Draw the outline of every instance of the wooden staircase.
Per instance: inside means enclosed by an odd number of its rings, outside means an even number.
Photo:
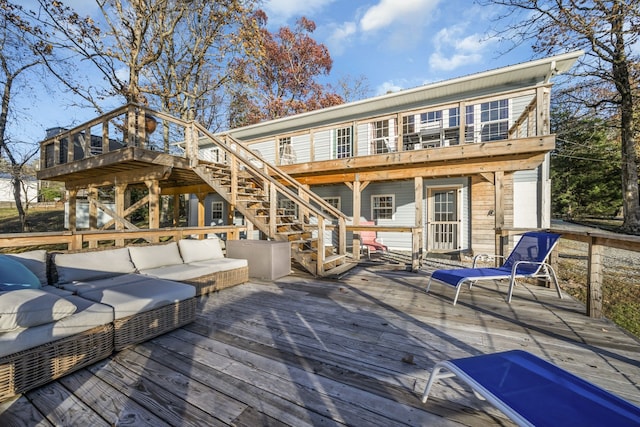
[[[239,141],[228,136],[223,139],[217,137],[195,122],[193,127],[198,146],[204,143],[212,143],[224,153],[223,160],[215,163],[199,160],[192,165],[195,172],[216,192],[228,202],[231,208],[237,210],[257,229],[273,240],[290,242],[292,257],[296,262],[313,275],[326,277],[339,275],[356,265],[346,259],[346,216],[291,177],[274,166],[269,164],[247,148]]]

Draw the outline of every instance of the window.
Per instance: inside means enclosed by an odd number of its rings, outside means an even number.
[[[293,217],[297,217],[297,208],[296,203],[289,199],[282,199],[282,198],[278,200],[278,207],[281,212],[281,215]]]
[[[465,142],[473,142],[474,126],[474,107],[471,105],[467,105],[465,108],[466,112],[465,123]],[[460,108],[457,107],[449,109],[449,127],[460,127],[460,118],[459,109]]]
[[[336,130],[336,147],[335,151],[336,155],[336,158],[348,158],[353,156],[352,131],[352,127],[344,127]]]
[[[438,123],[441,121],[442,117],[442,111],[430,111],[432,112],[427,112],[420,115],[422,124],[431,123]]]
[[[292,164],[296,162],[296,156],[292,146],[291,139],[290,137],[285,137],[283,138],[279,138],[279,148],[280,164],[283,165]]]
[[[373,195],[371,205],[371,216],[373,220],[386,219],[393,219],[394,207],[394,195]]]
[[[341,199],[338,195],[334,197],[323,197],[323,200],[327,202],[330,205],[340,211],[341,209]]]
[[[490,141],[503,139],[507,138],[508,129],[509,107],[508,100],[501,100],[482,103],[480,107],[482,127],[481,128],[481,141]]]
[[[407,134],[414,133],[416,132],[415,127],[415,118],[414,114],[409,116],[404,116],[403,119],[403,134]]]
[[[373,122],[373,129],[372,148],[373,154],[377,154],[386,153],[390,151],[389,146],[389,122],[390,121],[386,120],[379,121]]]
[[[211,219],[213,223],[220,224],[223,222],[223,202],[221,201],[215,201],[211,202]]]

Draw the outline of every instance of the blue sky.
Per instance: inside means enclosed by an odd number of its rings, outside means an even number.
[[[390,90],[404,89],[529,60],[532,54],[529,47],[523,47],[504,55],[499,54],[506,50],[506,46],[499,46],[496,40],[490,40],[485,36],[494,24],[493,20],[498,12],[497,7],[482,7],[469,0],[379,0],[375,1],[353,0],[272,0],[265,2],[264,7],[269,17],[269,25],[275,29],[282,25],[293,25],[298,17],[305,16],[315,21],[318,26],[314,35],[317,40],[327,45],[334,61],[332,77],[365,75],[374,95],[385,93]]]
[[[527,45],[505,54],[500,54],[507,49],[485,35],[496,23],[492,21],[499,11],[494,7],[482,7],[469,0],[269,0],[262,3],[269,18],[269,29],[273,31],[284,25],[293,26],[299,17],[304,16],[316,22],[317,28],[313,35],[318,42],[326,44],[333,59],[333,69],[326,82],[333,82],[339,78],[365,76],[372,96],[514,64],[532,59],[532,52]],[[20,127],[10,129],[13,138],[33,142],[43,139],[47,128],[76,125],[94,117],[94,112],[74,106],[56,87],[42,88],[39,98],[22,100],[27,109],[20,116]],[[68,0],[64,3],[73,7],[82,15],[94,14],[97,9],[93,0]]]

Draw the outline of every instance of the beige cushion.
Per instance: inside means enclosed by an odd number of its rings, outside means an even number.
[[[21,290],[10,291],[0,294],[0,332],[6,332],[14,330],[18,328],[27,328],[57,321],[75,313],[77,308],[73,303],[59,296],[47,292],[40,289],[23,289]]]
[[[181,256],[182,256],[184,263],[188,263],[207,260],[224,258],[219,239],[217,238],[210,238],[201,240],[185,239],[178,241]]]
[[[77,308],[75,313],[57,321],[27,328],[19,328],[8,332],[0,333],[0,357],[26,350],[89,330],[95,327],[113,322],[113,309],[108,306],[99,304],[70,294],[64,298],[73,303]]]
[[[55,265],[58,277],[57,283],[68,283],[76,281],[88,281],[122,274],[135,273],[135,267],[131,261],[127,247],[114,249],[66,254],[56,254],[54,258]]]
[[[167,244],[163,244],[144,246],[132,246],[128,248],[132,260],[135,266],[139,270],[146,270],[169,265],[182,264],[183,262],[176,242],[171,242]]]
[[[195,287],[186,284],[153,278],[148,278],[144,281],[91,291],[81,294],[83,298],[113,307],[114,315],[114,319],[120,319],[151,310],[191,298],[195,296]]]
[[[21,253],[11,254],[5,254],[8,256],[21,263],[36,275],[42,286],[48,285],[47,272],[47,250],[34,250]]]

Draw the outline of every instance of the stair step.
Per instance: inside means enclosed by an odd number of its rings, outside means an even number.
[[[350,261],[329,270],[324,271],[323,277],[334,278],[338,278],[345,273],[357,266],[359,264],[356,262],[352,262]]]

